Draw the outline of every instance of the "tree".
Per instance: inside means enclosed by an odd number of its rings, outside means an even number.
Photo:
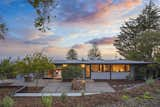
[[[76,50],[74,50],[73,48],[69,50],[66,56],[66,59],[71,60],[77,60],[78,58],[77,59],[77,54]]]
[[[143,32],[144,33],[146,31],[159,31],[160,29],[160,11],[159,7],[157,7],[151,0],[148,5],[146,5],[141,14],[135,19],[131,19],[127,22],[124,23],[124,25],[122,25],[120,34],[118,36],[117,40],[115,40],[114,46],[117,48],[119,53],[127,59],[134,60],[138,60],[149,59],[147,58],[151,52],[146,54],[149,54],[147,55],[142,55],[141,53],[142,51],[140,50],[141,46],[142,45],[139,45],[142,40],[139,40],[139,38],[144,38],[139,36],[144,36]],[[146,44],[148,43],[146,41],[142,41]],[[146,48],[148,47],[143,47]]]
[[[5,24],[0,17],[0,39],[4,39],[6,33],[8,29],[7,29]]]
[[[17,60],[15,66],[15,72],[16,70],[19,74],[23,74],[25,77],[29,77],[30,72],[31,73],[34,73],[35,74],[36,84],[38,84],[38,79],[41,78],[44,73],[50,70],[51,70],[55,69],[55,65],[53,63],[51,59],[50,59],[46,56],[41,53],[36,53],[29,55],[25,56],[22,60]]]
[[[101,54],[96,44],[93,44],[92,47],[93,48],[89,50],[88,55],[88,59],[91,60],[100,60],[101,58]]]
[[[38,79],[40,79],[44,73],[49,71],[50,70],[54,70],[55,69],[55,65],[53,63],[52,59],[50,59],[46,56],[41,53],[33,53],[35,54],[31,55],[30,56],[32,60],[32,62],[31,67],[33,71],[36,75],[35,78],[36,76],[36,86],[38,86]]]
[[[76,65],[78,66],[69,65],[68,66],[63,68],[62,76],[63,80],[67,79],[71,80],[70,79],[78,78],[82,77],[83,71],[83,70],[80,66]]]
[[[49,22],[50,24],[51,17],[50,13],[53,8],[53,7],[57,6],[55,4],[56,0],[28,0],[28,2],[35,10],[38,16],[37,17],[35,20],[35,27],[39,30],[43,32],[45,32],[45,31],[50,29],[48,26]]]
[[[0,79],[5,79],[9,76],[11,76],[11,75],[13,72],[12,73],[13,69],[13,63],[12,63],[10,58],[6,59],[5,59],[1,61],[0,66]]]
[[[35,9],[37,16],[36,20],[35,18],[34,26],[39,30],[43,32],[47,32],[45,31],[50,30],[50,28],[48,27],[51,20],[51,16],[50,13],[53,8],[57,5],[56,2],[56,0],[27,0],[28,3]],[[5,37],[5,35],[8,29],[7,28],[4,22],[2,22],[1,18],[0,20],[0,39],[4,39]]]
[[[137,39],[138,42],[137,47],[138,45],[137,49],[138,47],[138,52],[136,53],[138,57],[140,60],[149,61],[154,61],[159,53],[160,47],[160,32],[153,32],[148,31],[141,33]]]

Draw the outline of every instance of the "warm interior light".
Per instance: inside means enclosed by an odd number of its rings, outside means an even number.
[[[67,67],[67,64],[63,64],[63,67]]]
[[[84,68],[85,68],[85,64],[81,64],[81,67]]]

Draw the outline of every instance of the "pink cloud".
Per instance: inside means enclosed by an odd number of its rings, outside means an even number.
[[[130,9],[133,7],[141,4],[142,0],[124,0],[121,2],[117,4],[112,4],[112,0],[108,0],[108,2],[101,4],[103,3],[99,3],[98,2],[97,7],[99,11],[93,16],[95,20],[96,19],[104,16],[108,16],[113,13],[111,12],[113,11],[120,11],[124,9],[127,9],[125,10]]]
[[[113,44],[116,38],[117,37],[102,37],[104,38],[94,39],[87,42],[87,43],[101,45],[108,45]]]

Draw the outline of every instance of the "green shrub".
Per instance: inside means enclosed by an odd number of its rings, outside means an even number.
[[[156,89],[156,93],[160,94],[160,89]]]
[[[155,82],[156,81],[152,78],[150,78],[146,80],[146,84],[149,85],[153,85]]]
[[[67,98],[67,94],[64,92],[63,91],[60,97],[60,100],[63,102],[65,102]]]
[[[62,78],[65,79],[71,79],[78,78],[82,77],[83,71],[83,69],[79,66],[78,65],[76,66],[69,65],[69,66],[63,68],[62,73]]]
[[[7,96],[5,96],[2,101],[1,104],[2,102],[2,107],[13,107],[14,103],[14,101],[11,97]]]
[[[42,100],[41,98],[43,106],[46,107],[52,107],[52,104],[53,100],[52,96],[42,96]]]
[[[81,96],[84,97],[85,95],[85,91],[83,89],[81,92]]]
[[[150,93],[146,91],[143,96],[144,99],[152,99],[153,98]]]
[[[128,100],[129,98],[129,96],[127,95],[123,95],[122,98],[122,100]]]

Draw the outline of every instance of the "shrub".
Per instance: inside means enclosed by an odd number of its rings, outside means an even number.
[[[53,101],[52,96],[42,96],[42,100],[41,98],[42,102],[43,106],[44,104],[44,107],[52,107],[52,103]]]
[[[150,93],[146,91],[143,96],[144,99],[152,99],[153,98]]]
[[[85,95],[85,91],[83,89],[81,92],[81,96],[84,97]]]
[[[123,95],[122,98],[122,100],[128,100],[129,98],[129,96],[127,95]]]
[[[146,80],[146,84],[149,85],[153,85],[155,81],[153,78],[150,78]]]
[[[67,94],[64,92],[63,91],[60,97],[60,100],[63,102],[65,102],[67,97]]]
[[[11,97],[7,96],[5,96],[2,101],[2,107],[13,107],[14,103],[14,101]]]
[[[82,77],[83,69],[79,66],[78,65],[76,66],[69,65],[69,66],[63,68],[62,73],[62,78],[65,79],[71,79],[78,78]]]

